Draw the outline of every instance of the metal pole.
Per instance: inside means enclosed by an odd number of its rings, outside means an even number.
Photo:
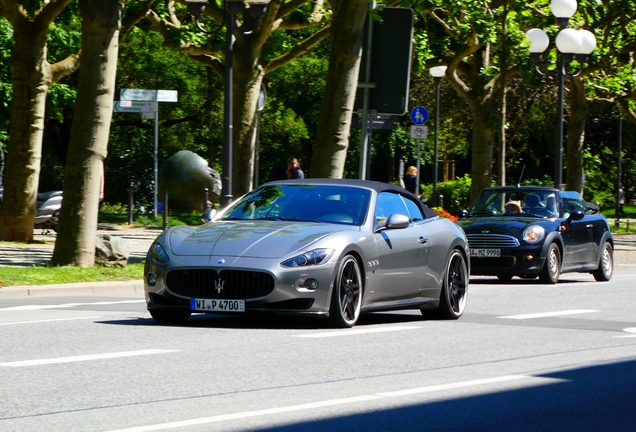
[[[226,10],[226,45],[225,68],[225,86],[224,119],[223,162],[222,195],[220,199],[221,207],[224,207],[230,204],[232,200],[232,174],[233,118],[233,105],[232,101],[233,97],[233,63],[234,25],[235,18],[233,14]]]
[[[618,169],[617,173],[616,192],[616,225],[618,229],[620,222],[620,197],[622,178],[621,166],[622,150],[622,118],[619,110],[618,136],[617,145],[617,165]],[[624,190],[623,192],[623,198],[624,196]]]
[[[557,123],[557,135],[555,153],[555,187],[561,189],[562,183],[563,151],[563,141],[564,129],[563,125],[564,115],[564,92],[565,76],[563,55],[557,50],[557,54],[559,58],[557,64],[558,86],[558,100]]]
[[[363,180],[367,178],[367,163],[370,156],[369,145],[370,140],[368,124],[369,120],[369,111],[370,89],[372,86],[370,82],[371,74],[372,41],[373,29],[373,20],[371,16],[367,16],[368,27],[367,30],[367,46],[363,48],[366,50],[366,56],[365,71],[363,93],[363,104],[361,116],[361,124],[362,140],[360,153],[359,178]],[[370,9],[375,9],[375,2],[372,2]]]
[[[417,141],[417,164],[416,169],[417,167],[416,182],[416,189],[415,193],[418,197],[419,196],[419,192],[420,188],[419,189],[420,182],[420,178],[421,156],[421,141],[419,138]]]
[[[158,195],[158,133],[159,129],[158,112],[158,101],[156,104],[156,110],[154,114],[155,119],[154,130],[154,191],[153,195],[154,195],[153,211],[155,220],[157,217]]]
[[[133,184],[131,182],[131,184],[128,191],[128,225],[132,225],[133,221],[133,214],[134,198],[133,194],[134,194]]]
[[[435,110],[436,114],[435,121],[435,133],[434,150],[433,189],[433,196],[432,198],[434,207],[438,205],[437,193],[438,171],[438,148],[439,126],[439,107],[440,91],[441,77],[435,77],[436,91],[436,95]]]
[[[163,193],[163,201],[164,205],[163,206],[163,230],[164,232],[167,228],[168,224],[168,214],[169,208],[168,210],[169,200],[169,192],[167,188],[164,188]]]

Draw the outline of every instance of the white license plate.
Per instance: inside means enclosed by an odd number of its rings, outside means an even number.
[[[470,249],[470,256],[473,257],[500,257],[501,255],[501,250],[499,249]]]
[[[194,311],[202,311],[211,312],[215,311],[220,312],[245,312],[245,300],[223,300],[201,299],[192,298],[190,302],[190,309]]]

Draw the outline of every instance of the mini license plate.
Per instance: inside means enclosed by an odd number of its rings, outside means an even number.
[[[222,312],[245,312],[245,300],[223,300],[201,299],[191,298],[190,303],[190,309],[194,311],[202,311],[211,312],[215,311]]]
[[[501,255],[501,250],[499,249],[470,249],[470,256],[479,258],[482,257],[500,257]]]

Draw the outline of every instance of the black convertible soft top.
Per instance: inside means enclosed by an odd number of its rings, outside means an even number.
[[[301,179],[274,181],[268,184],[283,184],[288,183],[338,185],[361,187],[368,188],[374,190],[378,193],[387,191],[400,194],[414,202],[421,208],[424,216],[428,219],[438,216],[433,210],[421,202],[416,195],[397,185],[382,182],[366,180],[354,179],[317,178],[310,178],[306,179]]]

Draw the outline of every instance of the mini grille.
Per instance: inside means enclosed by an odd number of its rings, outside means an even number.
[[[514,237],[505,235],[489,234],[473,234],[467,236],[469,247],[473,249],[484,248],[505,248],[518,247],[520,244],[518,240]]]
[[[274,290],[274,278],[270,273],[238,270],[223,270],[219,273],[212,269],[176,269],[168,272],[165,279],[167,287],[173,293],[188,297],[212,299],[251,299],[266,296]]]

